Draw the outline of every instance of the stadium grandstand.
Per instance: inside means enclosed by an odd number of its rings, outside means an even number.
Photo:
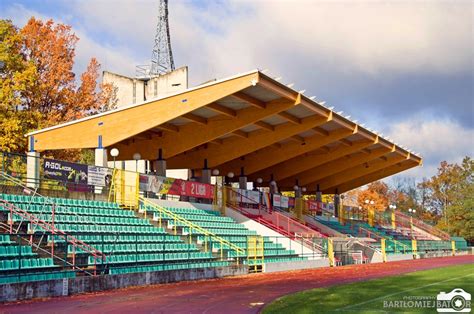
[[[1,153],[0,193],[0,288],[3,301],[73,294],[138,285],[238,275],[257,272],[269,272],[447,256],[467,253],[467,245],[464,239],[451,236],[422,221],[391,208],[381,213],[368,204],[366,208],[344,206],[340,195],[350,190],[420,165],[423,159],[403,147],[259,71],[255,70],[132,104],[121,103],[117,109],[26,134],[30,148],[26,155]],[[95,149],[95,165],[87,165],[46,158],[41,153],[68,149]],[[167,170],[187,169],[188,179],[166,177]],[[322,202],[322,194],[334,194],[333,203]],[[282,195],[293,190],[294,198]]]

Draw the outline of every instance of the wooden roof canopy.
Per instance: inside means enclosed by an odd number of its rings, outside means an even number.
[[[209,168],[219,169],[221,174],[232,172],[240,174],[242,167],[250,182],[260,178],[269,183],[272,176],[282,190],[292,190],[296,180],[307,189],[307,193],[314,192],[318,183],[322,193],[344,192],[422,164],[420,157],[359,125],[258,71],[254,71],[195,87],[180,93],[121,108],[27,134],[36,151],[63,149],[97,148],[100,136],[103,147],[120,149],[118,160],[131,160],[134,153],[140,153],[143,159],[156,160],[160,148],[169,169],[202,169],[205,158]]]

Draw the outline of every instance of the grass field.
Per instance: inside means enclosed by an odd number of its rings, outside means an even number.
[[[278,299],[264,308],[263,313],[335,313],[390,313],[395,312],[402,313],[436,313],[435,303],[437,294],[442,291],[448,293],[456,288],[460,288],[474,295],[474,264],[469,264],[435,269],[426,271],[420,271],[398,276],[343,285],[339,285],[326,288],[319,288],[288,295]],[[413,308],[415,300],[422,303],[423,308]],[[397,305],[394,301],[401,301]]]

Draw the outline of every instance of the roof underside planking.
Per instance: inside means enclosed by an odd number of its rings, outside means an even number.
[[[282,190],[292,190],[296,181],[307,188],[307,193],[314,192],[318,184],[323,193],[341,193],[421,164],[422,158],[417,156],[310,99],[256,70],[251,72],[196,87],[177,94],[122,108],[30,133],[37,151],[64,149],[96,148],[101,137],[103,147],[120,149],[118,160],[131,160],[134,153],[140,153],[143,159],[156,160],[160,148],[169,169],[202,169],[206,158],[208,167],[219,170],[221,174],[232,172],[239,174],[242,168],[250,181],[260,178],[267,182],[274,178]]]

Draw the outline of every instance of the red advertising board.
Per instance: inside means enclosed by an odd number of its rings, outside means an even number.
[[[197,182],[189,181],[178,179],[155,176],[145,175],[140,175],[140,189],[143,191],[149,191],[160,194],[164,194],[186,196],[200,198],[214,199],[214,185]]]
[[[320,203],[315,200],[307,200],[307,207],[310,211],[317,212],[321,211],[320,205],[319,205]]]

